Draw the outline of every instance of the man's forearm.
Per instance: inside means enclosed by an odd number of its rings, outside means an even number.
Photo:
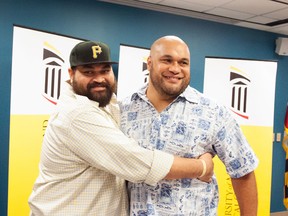
[[[257,216],[258,204],[258,198],[256,180],[254,172],[252,172],[240,178],[237,178],[231,179],[234,191],[237,198],[240,209],[241,216]]]
[[[202,182],[203,181],[209,181],[211,178],[213,174],[213,170],[214,166],[213,162],[212,157],[209,153],[206,153],[198,159],[184,158],[174,156],[174,163],[173,163],[169,173],[166,175],[165,179],[171,179],[190,178],[197,178],[201,177]]]

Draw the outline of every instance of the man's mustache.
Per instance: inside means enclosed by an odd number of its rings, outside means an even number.
[[[88,90],[89,89],[96,87],[104,87],[108,88],[110,86],[106,83],[102,83],[94,82],[93,83],[89,83],[87,86]]]

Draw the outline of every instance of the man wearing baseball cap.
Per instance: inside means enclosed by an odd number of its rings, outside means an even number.
[[[29,198],[29,204],[31,211],[31,215],[37,216],[46,215],[52,216],[75,215],[79,216],[98,215],[108,216],[129,214],[125,180],[132,182],[144,182],[149,185],[154,185],[162,179],[189,178],[198,178],[203,181],[209,182],[213,172],[213,162],[210,154],[204,154],[198,159],[186,159],[173,156],[157,150],[148,150],[141,147],[133,140],[125,136],[118,128],[119,118],[119,111],[115,95],[116,83],[112,65],[118,63],[111,60],[109,46],[101,42],[85,41],[78,44],[71,50],[69,72],[70,80],[65,83],[65,90],[61,92],[56,111],[51,116],[44,137],[39,167],[39,174]]]

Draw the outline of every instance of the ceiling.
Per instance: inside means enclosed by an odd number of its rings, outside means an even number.
[[[101,0],[101,1],[141,8],[190,17],[207,20],[255,29],[277,33],[285,35],[288,35],[288,0]]]

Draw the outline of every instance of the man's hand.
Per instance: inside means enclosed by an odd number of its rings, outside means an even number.
[[[203,166],[204,172],[205,170],[206,169],[206,171],[203,176],[197,178],[200,180],[208,183],[211,182],[211,177],[213,176],[214,172],[214,163],[212,159],[212,155],[209,153],[205,153],[198,158],[201,160],[203,160],[206,165],[206,168],[205,167],[204,163]]]

